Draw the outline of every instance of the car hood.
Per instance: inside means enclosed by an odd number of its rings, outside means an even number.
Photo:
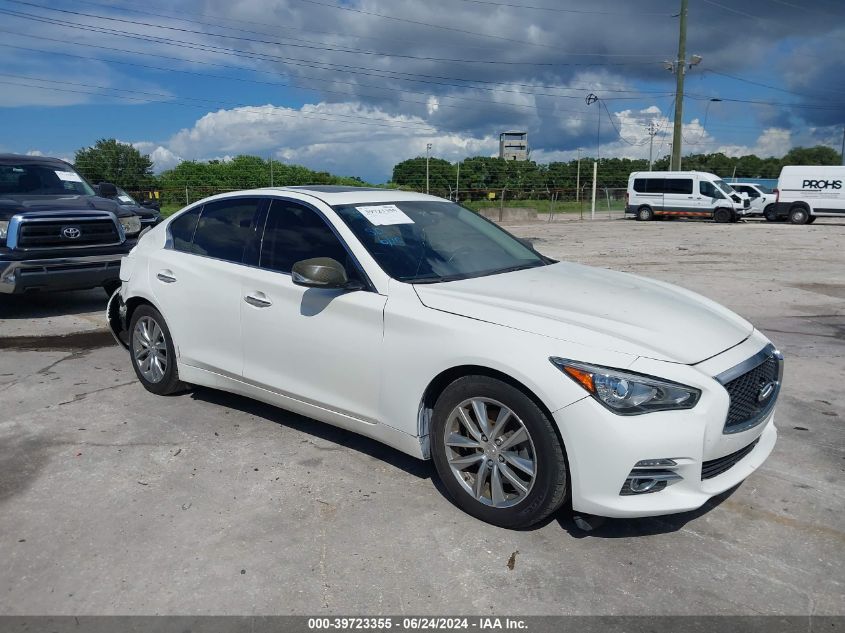
[[[435,284],[415,284],[415,289],[422,303],[430,308],[583,345],[666,361],[688,364],[698,363],[742,342],[754,331],[752,325],[726,308],[695,293],[673,285],[629,274],[570,263],[557,263],[547,266],[471,279]]]
[[[108,199],[95,196],[73,195],[18,195],[0,194],[0,219],[7,219],[18,213],[44,211],[87,211],[94,210],[109,211],[120,217],[132,215],[131,211],[122,209],[119,205]]]

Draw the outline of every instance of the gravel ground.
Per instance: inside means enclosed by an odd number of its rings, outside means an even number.
[[[646,614],[843,614],[845,567],[845,397],[839,385],[845,372],[845,223],[825,219],[804,227],[756,222],[728,225],[694,222],[577,221],[560,216],[554,222],[508,227],[549,256],[655,277],[688,287],[727,305],[758,325],[787,356],[785,381],[777,416],[780,438],[771,459],[742,485],[696,512],[652,519],[606,521],[591,532],[580,531],[566,512],[529,531],[503,531],[459,513],[444,497],[428,465],[358,436],[245,399],[204,389],[164,399],[147,394],[135,380],[126,355],[102,329],[102,291],[0,300],[0,614]]]

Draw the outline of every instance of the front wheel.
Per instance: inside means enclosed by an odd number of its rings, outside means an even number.
[[[714,221],[718,223],[727,223],[731,222],[734,215],[732,211],[726,208],[722,207],[723,208],[717,208],[714,212]]]
[[[766,221],[771,222],[775,222],[779,220],[775,211],[775,207],[773,204],[767,206],[764,210],[763,215]]]
[[[157,395],[166,395],[183,389],[184,385],[179,379],[175,356],[175,349],[170,332],[161,314],[150,305],[141,305],[133,312],[130,324],[130,352],[135,373],[145,389]]]
[[[790,209],[789,214],[789,221],[793,224],[799,225],[808,223],[810,215],[806,208],[798,206],[795,206]]]
[[[519,389],[505,382],[485,376],[468,376],[454,381],[442,393],[434,408],[431,433],[432,455],[438,475],[455,503],[464,511],[486,522],[505,528],[523,528],[541,521],[560,507],[566,498],[567,484],[567,468],[563,448],[550,420],[535,402]]]

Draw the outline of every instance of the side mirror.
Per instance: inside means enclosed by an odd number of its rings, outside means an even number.
[[[350,282],[342,264],[331,258],[321,257],[304,260],[294,263],[292,270],[292,280],[294,284],[311,288],[336,289],[360,289],[361,285],[357,282]]]
[[[117,189],[115,185],[111,183],[103,182],[98,185],[97,189],[99,196],[107,198],[112,198],[117,196]]]

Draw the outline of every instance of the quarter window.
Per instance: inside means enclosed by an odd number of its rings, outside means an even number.
[[[274,199],[268,214],[260,253],[260,268],[289,274],[294,263],[302,260],[320,257],[333,258],[344,266],[350,279],[360,280],[356,265],[339,239],[321,216],[310,208],[295,203]]]
[[[201,212],[202,206],[200,205],[191,210],[180,215],[170,223],[169,229],[173,244],[173,248],[178,251],[187,252],[191,252],[191,246],[193,238]]]
[[[205,205],[196,227],[191,252],[197,254],[237,263],[241,263],[246,249],[255,238],[255,218],[263,200],[255,198],[238,198],[217,201]]]

